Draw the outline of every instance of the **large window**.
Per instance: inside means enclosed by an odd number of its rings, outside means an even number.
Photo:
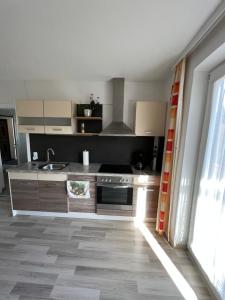
[[[196,186],[194,195],[195,205],[193,210],[189,242],[189,246],[193,254],[212,285],[222,299],[225,299],[225,70],[224,66],[220,66],[217,70],[212,73],[209,86],[209,93],[202,138],[196,181]]]

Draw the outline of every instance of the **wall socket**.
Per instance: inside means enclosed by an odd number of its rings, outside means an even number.
[[[33,152],[33,160],[37,160],[38,158],[38,152]]]

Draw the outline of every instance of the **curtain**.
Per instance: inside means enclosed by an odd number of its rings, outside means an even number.
[[[200,179],[197,196],[197,205],[196,207],[191,248],[198,261],[222,299],[225,299],[225,239],[224,235],[225,227],[225,77],[213,83],[212,103],[210,109],[210,116],[208,133]]]
[[[171,96],[169,106],[169,112],[167,124],[164,153],[160,187],[157,220],[156,230],[161,234],[167,232],[168,226],[170,206],[171,199],[171,195],[173,188],[173,178],[175,173],[176,165],[177,151],[179,148],[179,144],[181,128],[183,100],[184,77],[185,71],[185,58],[175,68],[174,78],[171,90]]]

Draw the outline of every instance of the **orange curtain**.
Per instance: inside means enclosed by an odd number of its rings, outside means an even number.
[[[185,67],[185,58],[176,66],[175,70],[174,79],[171,90],[171,95],[169,107],[169,111],[166,134],[163,164],[160,187],[159,200],[157,220],[157,226],[156,228],[160,235],[168,231],[168,225],[170,209],[172,188],[174,175],[175,175],[177,150],[179,149],[179,142],[180,138],[182,114],[183,100],[184,79]]]

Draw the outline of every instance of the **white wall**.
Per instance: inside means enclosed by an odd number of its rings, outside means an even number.
[[[65,99],[72,100],[77,103],[89,103],[89,99],[90,93],[94,93],[94,95],[100,97],[100,101],[103,105],[103,125],[104,127],[110,123],[112,119],[112,85],[111,81],[95,81],[91,82],[87,81],[78,81],[62,80],[58,81],[46,80],[40,80],[12,81],[6,80],[8,81],[0,81],[0,107],[15,107],[16,99],[30,99],[32,100],[37,99],[60,100]],[[124,119],[127,124],[132,127],[134,126],[134,118],[135,102],[138,100],[151,100],[166,101],[168,100],[165,94],[166,84],[164,81],[136,82],[125,81],[125,96]]]

